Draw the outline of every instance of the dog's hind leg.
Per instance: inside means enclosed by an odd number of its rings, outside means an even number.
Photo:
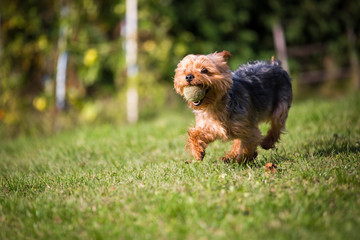
[[[241,142],[240,146],[239,151],[235,159],[237,163],[241,164],[243,163],[247,163],[253,161],[257,156],[257,147],[259,144],[262,138],[261,133],[257,126],[252,128],[248,129],[248,133],[244,136],[242,137],[240,142]]]
[[[290,107],[290,103],[286,101],[282,101],[277,105],[272,114],[271,117],[270,122],[271,120],[271,126],[267,133],[267,134],[263,139],[260,145],[263,149],[267,149],[274,148],[276,143],[279,141],[281,133],[285,130],[285,126],[286,120],[288,116],[288,112]]]

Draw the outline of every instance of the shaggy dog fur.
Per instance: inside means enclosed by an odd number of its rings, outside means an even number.
[[[203,160],[207,145],[217,139],[224,141],[233,141],[232,149],[222,160],[226,162],[235,161],[239,163],[252,160],[258,155],[256,150],[258,145],[265,149],[273,148],[275,143],[279,141],[280,135],[285,130],[285,124],[292,101],[292,90],[290,78],[286,71],[281,67],[281,63],[276,60],[268,61],[256,61],[242,65],[232,73],[227,63],[231,55],[228,51],[206,55],[189,55],[180,61],[175,71],[174,86],[177,93],[183,96],[183,90],[186,86],[193,85],[201,86],[207,90],[203,100],[196,102],[188,101],[189,107],[193,109],[196,121],[196,126],[188,130],[189,137],[186,145],[196,160]],[[264,138],[258,128],[259,122],[270,122],[271,126]]]

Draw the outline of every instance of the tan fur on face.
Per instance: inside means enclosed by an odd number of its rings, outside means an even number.
[[[231,88],[232,84],[232,77],[230,69],[227,64],[227,60],[231,57],[230,53],[224,51],[220,53],[215,53],[207,55],[188,55],[179,63],[175,72],[174,87],[177,93],[183,96],[183,90],[185,86],[192,85],[198,85],[203,87],[209,89],[203,101],[202,107],[212,104],[217,101]],[[186,80],[186,75],[192,74],[194,77],[193,81],[189,84]],[[201,69],[207,69],[208,73],[201,73]],[[191,101],[189,104],[192,105]],[[197,107],[191,106],[195,108]]]

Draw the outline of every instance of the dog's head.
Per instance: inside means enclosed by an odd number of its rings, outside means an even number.
[[[182,59],[175,70],[174,87],[177,93],[184,97],[184,88],[188,86],[198,86],[204,89],[205,93],[202,99],[196,102],[188,101],[189,106],[195,109],[201,109],[213,105],[225,95],[231,87],[233,83],[231,71],[227,63],[231,55],[228,51],[223,51],[219,53],[216,52],[208,55],[189,55]]]

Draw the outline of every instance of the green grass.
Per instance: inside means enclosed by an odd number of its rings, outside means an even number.
[[[209,146],[204,162],[183,164],[190,157],[184,149],[187,128],[193,124],[193,117],[189,110],[185,113],[167,112],[157,119],[130,126],[113,126],[107,125],[94,128],[83,128],[43,138],[23,138],[0,142],[0,239],[203,239],[359,239],[360,230],[360,94],[337,100],[314,100],[294,103],[287,124],[288,131],[276,149],[268,151],[260,150],[256,161],[252,166],[225,165],[219,159],[230,147],[229,143],[216,142]],[[268,175],[263,168],[267,162],[277,163],[277,173]]]

